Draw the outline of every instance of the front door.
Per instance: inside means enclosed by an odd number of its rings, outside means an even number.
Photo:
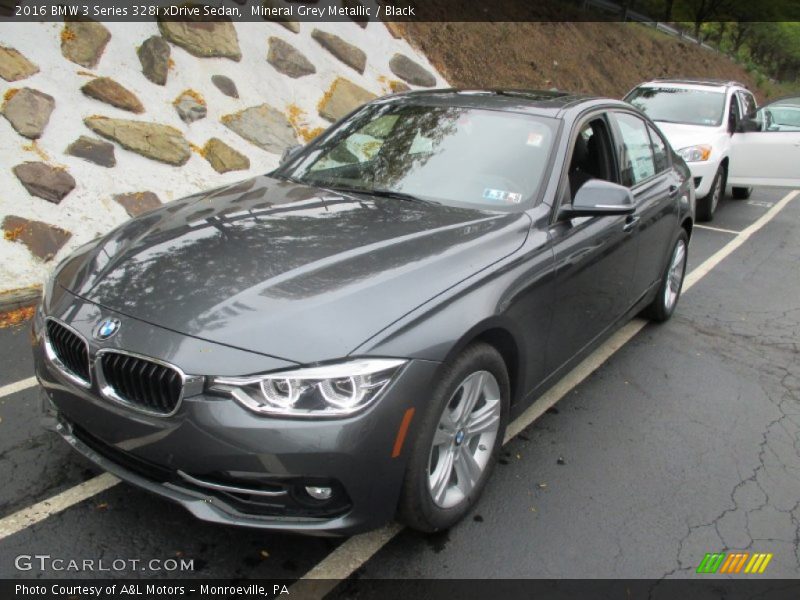
[[[735,186],[753,186],[758,185],[792,187],[800,187],[800,95],[775,101],[760,108],[753,118],[743,121],[738,131],[733,135],[731,143],[728,183]]]
[[[553,244],[556,276],[553,319],[547,346],[547,372],[552,373],[600,335],[626,312],[631,303],[631,284],[636,262],[637,248],[636,227],[627,216],[599,216],[595,217],[557,218],[551,227],[550,236]],[[619,183],[609,122],[605,113],[586,118],[573,132],[570,168],[563,184],[562,204],[569,204],[582,184],[593,177]]]

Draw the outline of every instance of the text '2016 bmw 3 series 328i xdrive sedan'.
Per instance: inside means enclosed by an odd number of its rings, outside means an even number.
[[[364,105],[307,146],[286,152],[280,168],[269,174],[173,202],[130,221],[76,251],[59,265],[46,286],[34,323],[36,370],[51,423],[74,448],[122,479],[177,502],[203,520],[268,529],[319,534],[348,534],[377,527],[397,517],[422,532],[447,528],[462,518],[479,499],[502,444],[506,425],[625,320],[643,311],[657,322],[670,318],[680,295],[694,215],[694,193],[689,171],[648,117],[623,102],[548,92],[505,90],[438,90],[394,95]]]

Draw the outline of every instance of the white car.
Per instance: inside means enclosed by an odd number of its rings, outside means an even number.
[[[774,102],[758,110],[754,96],[744,85],[731,81],[703,80],[662,80],[658,79],[636,86],[624,99],[647,113],[657,124],[672,146],[686,162],[692,173],[696,190],[698,220],[710,221],[728,185],[733,197],[739,199],[749,198],[753,185],[770,185],[789,186],[800,185],[800,128],[797,124],[796,110],[800,108],[800,98],[788,98]],[[787,123],[777,127],[775,115]]]

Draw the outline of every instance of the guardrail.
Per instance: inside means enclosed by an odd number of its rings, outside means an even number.
[[[587,8],[591,7],[608,13],[620,16],[623,23],[628,21],[641,23],[645,25],[650,26],[666,34],[683,39],[707,49],[719,53],[718,49],[686,33],[682,30],[667,23],[658,21],[649,16],[630,9],[625,10],[621,4],[607,0],[584,0],[584,7]]]

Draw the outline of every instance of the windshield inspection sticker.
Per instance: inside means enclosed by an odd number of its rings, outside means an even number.
[[[491,200],[516,204],[520,203],[522,199],[521,193],[517,193],[501,190],[489,188],[486,188],[483,193],[483,198],[487,200]]]

